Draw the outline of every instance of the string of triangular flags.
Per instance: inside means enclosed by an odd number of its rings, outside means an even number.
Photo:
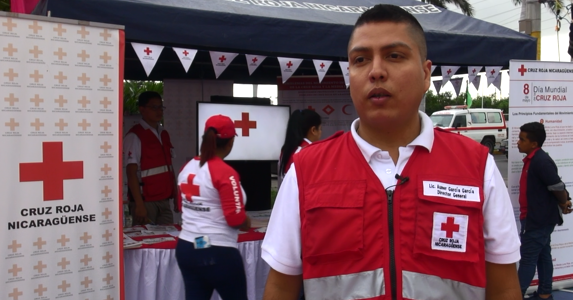
[[[137,43],[131,42],[132,46],[141,62],[148,77],[149,76],[165,46]],[[459,95],[462,83],[462,78],[452,78],[461,66],[440,66],[442,75],[442,80],[433,81],[434,86],[438,94],[443,86],[449,82],[451,82],[457,95]],[[235,53],[213,51],[209,51],[216,78],[219,77],[239,54]],[[277,57],[281,70],[282,79],[284,84],[296,71],[304,59],[299,58]],[[188,71],[198,51],[194,49],[179,48],[173,47],[173,51],[177,54],[186,73]],[[487,86],[494,84],[494,86],[501,90],[501,66],[494,67],[486,67]],[[250,76],[255,71],[266,58],[266,56],[249,54],[245,54]],[[321,83],[333,61],[313,59],[313,63]],[[478,66],[468,66],[468,80],[473,84],[476,89],[479,89],[481,78],[478,74],[484,67]],[[341,69],[347,89],[349,86],[349,63],[344,61],[339,61],[339,65]],[[431,72],[433,72],[437,66],[432,66]]]
[[[442,87],[446,85],[450,81],[453,86],[457,97],[460,92],[463,78],[459,77],[453,78],[453,77],[459,69],[459,66],[441,66],[442,76],[442,80],[435,80],[432,82],[437,93],[439,94]],[[492,67],[485,67],[485,75],[487,79],[487,86],[494,85],[497,89],[501,91],[501,81],[502,77],[501,66],[494,66]],[[481,83],[481,76],[479,74],[484,67],[480,66],[468,66],[468,82],[471,83],[478,91]]]

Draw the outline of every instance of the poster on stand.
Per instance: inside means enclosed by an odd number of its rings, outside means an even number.
[[[560,62],[524,61],[510,61],[509,126],[508,187],[519,229],[519,179],[522,171],[524,154],[518,152],[517,145],[521,125],[532,122],[540,122],[544,124],[547,136],[542,149],[548,153],[556,163],[562,180],[567,186],[569,191],[573,190],[573,158],[570,153],[573,146],[573,76],[573,64]],[[573,286],[573,225],[573,215],[564,215],[564,226],[556,226],[551,239],[551,244],[554,270],[553,289]],[[537,278],[531,285],[537,285]]]
[[[0,142],[2,149],[0,160],[0,188],[2,199],[0,239],[3,245],[0,249],[0,299],[14,300],[31,299],[123,299],[122,269],[121,156],[121,125],[124,35],[122,26],[100,24],[96,27],[84,22],[35,16],[0,13]]]

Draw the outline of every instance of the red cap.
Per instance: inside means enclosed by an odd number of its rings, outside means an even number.
[[[205,132],[210,128],[215,128],[218,137],[227,139],[237,135],[236,133],[235,126],[234,122],[228,117],[223,115],[217,115],[209,117],[205,124]]]

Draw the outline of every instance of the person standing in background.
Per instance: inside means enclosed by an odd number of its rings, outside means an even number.
[[[537,267],[539,281],[538,289],[530,299],[553,299],[552,292],[553,263],[551,253],[551,235],[555,226],[564,223],[559,210],[564,214],[571,214],[571,202],[565,186],[558,173],[558,169],[552,158],[541,148],[545,142],[546,136],[544,125],[539,122],[532,122],[521,125],[517,144],[519,152],[526,154],[520,180],[519,200],[520,206],[521,238],[521,246],[520,250],[521,256],[518,272],[522,295],[524,295],[533,278]]]
[[[249,230],[251,222],[245,211],[246,195],[241,185],[238,173],[222,160],[232,151],[236,133],[234,122],[227,116],[218,115],[210,117],[206,122],[204,134],[200,149],[200,156],[193,159],[184,166],[178,176],[178,185],[182,214],[182,228],[176,248],[176,258],[184,280],[186,300],[209,300],[212,294],[215,289],[223,300],[247,300],[246,277],[242,258],[237,246],[238,230]]]
[[[172,165],[172,160],[175,156],[168,132],[161,125],[164,109],[162,97],[157,92],[147,91],[140,94],[138,100],[139,111],[141,115],[140,123],[131,128],[124,139],[123,149],[124,161],[128,183],[128,195],[133,204],[132,214],[134,219],[134,224],[159,224],[164,225],[173,224],[173,215],[170,202],[172,198],[175,211],[179,211],[176,205],[176,186],[175,176]]]
[[[285,141],[281,149],[281,153],[278,164],[278,186],[280,186],[285,175],[293,162],[293,156],[307,146],[314,142],[320,140],[322,132],[321,118],[319,114],[312,110],[308,109],[301,110],[297,109],[291,115],[288,122],[285,137]]]

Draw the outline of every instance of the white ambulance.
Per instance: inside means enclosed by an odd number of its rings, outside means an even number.
[[[490,153],[493,153],[495,147],[500,145],[502,140],[507,138],[507,126],[502,109],[474,108],[469,109],[464,105],[457,106],[446,106],[445,110],[434,112],[431,116],[434,126],[466,136],[476,141],[489,148]]]

